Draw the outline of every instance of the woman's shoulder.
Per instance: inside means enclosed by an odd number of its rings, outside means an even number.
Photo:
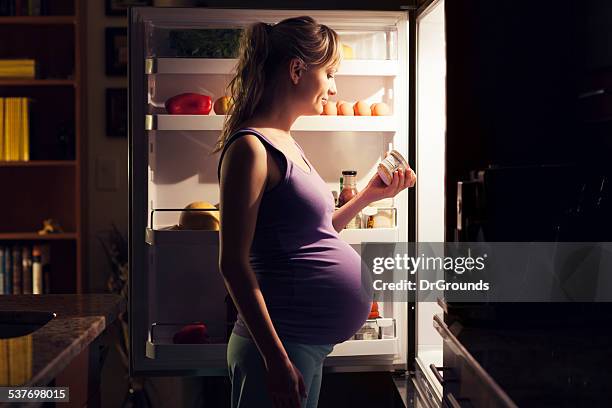
[[[234,136],[235,138],[227,148],[225,154],[233,158],[237,158],[247,160],[250,158],[265,157],[266,155],[266,150],[262,140],[260,138],[255,132],[245,130],[239,135]]]

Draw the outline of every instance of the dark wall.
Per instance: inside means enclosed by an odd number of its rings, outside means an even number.
[[[458,1],[446,0],[447,83],[447,239],[451,239],[456,222],[455,203],[457,181],[468,177],[469,171],[490,166],[515,166],[567,164],[583,167],[607,167],[610,145],[602,136],[611,128],[607,122],[585,123],[578,96],[585,90],[585,82],[596,72],[605,71],[612,62],[611,52],[606,41],[612,37],[612,6],[604,0],[547,0],[522,4],[507,0],[470,0]]]
[[[205,7],[222,8],[249,8],[253,9],[264,8],[291,9],[328,9],[383,10],[398,10],[403,6],[412,6],[416,4],[416,0],[381,0],[374,2],[370,0],[336,0],[332,2],[328,1],[314,0],[293,0],[289,1],[273,0],[260,0],[256,1],[234,0],[202,0],[198,4]]]

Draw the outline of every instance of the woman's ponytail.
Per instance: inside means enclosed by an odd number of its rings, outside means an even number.
[[[273,27],[265,23],[256,23],[249,27],[243,34],[240,41],[240,57],[235,69],[236,74],[229,84],[227,89],[232,100],[231,106],[225,121],[221,135],[217,141],[214,152],[221,150],[230,136],[234,133],[243,122],[252,116],[263,96],[266,74],[265,69],[270,47],[270,32]]]

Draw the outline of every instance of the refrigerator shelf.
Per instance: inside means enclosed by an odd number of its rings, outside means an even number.
[[[384,338],[386,339],[364,340],[348,340],[342,343],[337,344],[329,355],[329,357],[360,356],[375,355],[394,355],[399,353],[399,343],[398,338]]]
[[[150,327],[146,347],[146,356],[151,359],[155,359],[167,361],[187,361],[192,363],[209,364],[222,362],[226,361],[227,343],[220,342],[205,344],[174,344],[172,339],[173,333],[180,329],[181,325],[169,324],[154,324]],[[397,337],[371,340],[348,340],[335,346],[329,357],[363,356],[382,355],[396,355],[399,351],[399,341]]]
[[[146,345],[146,356],[151,359],[156,359],[172,361],[187,361],[195,363],[203,363],[222,362],[226,361],[227,343],[207,344],[178,344],[166,343],[148,339]],[[399,343],[398,338],[392,338],[390,339],[364,340],[349,340],[336,345],[328,357],[339,357],[385,355],[395,355],[399,353]]]
[[[145,61],[145,74],[208,74],[227,75],[231,74],[238,61],[237,59],[184,58],[147,58]],[[399,65],[397,60],[344,60],[335,76],[397,76],[399,72]]]
[[[207,362],[211,362],[226,361],[227,344],[224,339],[213,339],[213,342],[206,344],[173,344],[173,335],[186,324],[155,323],[150,326],[146,347],[146,357],[153,359],[165,359]]]
[[[218,244],[218,231],[204,230],[185,230],[155,229],[147,228],[145,234],[145,240],[148,245],[187,245]],[[357,245],[363,242],[398,242],[399,238],[399,228],[393,228],[365,229],[344,230],[340,232],[340,237],[348,243]]]
[[[395,116],[334,116],[316,115],[314,116],[303,116],[298,118],[292,128],[293,131],[331,131],[362,132],[396,132],[398,128]],[[145,130],[186,131],[221,131],[223,126],[225,115],[182,115],[154,114],[156,115],[145,115]]]
[[[349,244],[360,244],[364,242],[399,242],[399,229],[395,227],[393,228],[385,228],[363,229],[345,229],[340,232],[340,237]]]

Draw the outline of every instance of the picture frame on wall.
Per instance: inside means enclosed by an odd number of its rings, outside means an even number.
[[[105,0],[105,11],[107,16],[125,16],[129,7],[136,6],[152,6],[152,0]]]
[[[126,138],[127,136],[128,119],[127,88],[106,88],[106,133],[108,137],[119,138]]]
[[[127,76],[128,54],[128,45],[127,28],[123,27],[107,27],[105,31],[105,67],[106,75],[111,76]]]

